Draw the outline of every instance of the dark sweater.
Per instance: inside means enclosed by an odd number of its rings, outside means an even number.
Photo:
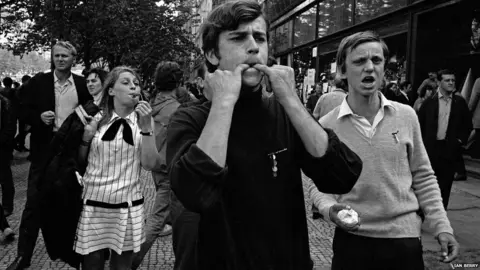
[[[293,269],[312,269],[313,265],[310,256],[301,171],[311,178],[320,190],[331,193],[345,193],[350,191],[361,172],[362,164],[358,156],[345,146],[332,131],[328,131],[329,143],[327,152],[323,158],[315,158],[308,153],[281,106],[274,98],[262,99],[259,93],[247,97],[243,96],[236,104],[229,136],[226,167],[220,167],[196,145],[207,119],[211,104],[207,102],[180,109],[172,116],[167,137],[167,161],[171,166],[170,177],[173,190],[187,209],[202,214],[198,232],[197,253],[199,269]],[[272,177],[272,162],[268,154],[285,148],[288,150],[277,154],[278,177]]]

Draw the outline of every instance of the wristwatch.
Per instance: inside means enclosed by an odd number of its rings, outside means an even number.
[[[153,131],[146,132],[142,132],[141,130],[140,134],[143,136],[153,136]]]

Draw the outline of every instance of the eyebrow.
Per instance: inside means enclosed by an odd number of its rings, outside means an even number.
[[[244,36],[249,34],[251,32],[249,31],[244,31],[238,30],[234,30],[227,35],[231,36],[240,35]],[[259,35],[266,36],[266,33],[262,31],[257,30],[253,30],[252,33],[254,35]]]

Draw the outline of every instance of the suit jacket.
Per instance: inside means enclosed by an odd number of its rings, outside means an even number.
[[[446,145],[445,149],[439,149],[436,146],[438,125],[439,103],[438,92],[435,95],[425,100],[420,109],[418,114],[424,143],[431,162],[433,162],[439,157],[449,159],[453,161],[457,158],[460,153],[462,145],[466,143],[472,129],[472,117],[465,100],[462,96],[456,95],[452,95],[451,107],[445,141],[446,141]]]
[[[24,110],[25,120],[31,125],[30,150],[30,157],[32,162],[36,162],[41,161],[48,150],[49,143],[53,136],[53,126],[44,124],[40,117],[41,114],[46,111],[51,111],[55,112],[55,100],[54,77],[53,72],[36,74],[26,86],[25,93],[26,93]],[[85,79],[82,77],[72,73],[78,97],[79,105],[83,105],[87,101],[93,99],[87,89]]]

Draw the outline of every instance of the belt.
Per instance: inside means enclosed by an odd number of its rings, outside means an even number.
[[[141,199],[133,201],[132,201],[130,206],[129,207],[129,202],[126,202],[115,204],[108,203],[90,200],[86,200],[85,205],[104,208],[113,209],[127,208],[136,206],[140,205],[144,203],[144,198],[141,198]]]

